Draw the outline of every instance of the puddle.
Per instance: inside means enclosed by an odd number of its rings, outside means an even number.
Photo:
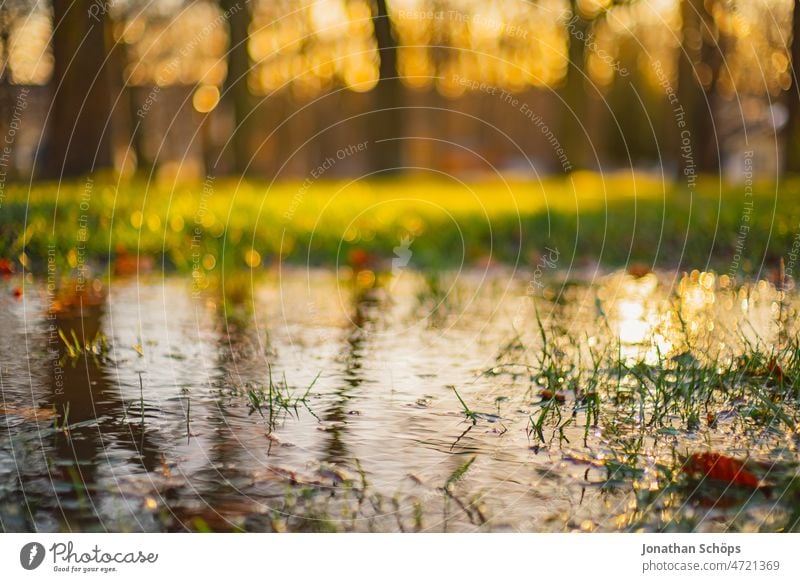
[[[13,297],[11,283],[3,283],[1,305],[0,524],[6,531],[173,531],[194,530],[323,531],[739,531],[793,529],[798,523],[796,392],[793,378],[800,365],[794,343],[797,297],[764,281],[738,288],[711,273],[645,275],[607,274],[587,281],[530,285],[532,275],[503,271],[426,275],[405,271],[393,278],[368,272],[341,279],[327,270],[285,270],[270,272],[246,290],[244,305],[232,306],[210,291],[197,297],[184,277],[116,280],[95,301],[74,302],[51,313],[45,289],[27,284],[22,298]],[[742,461],[749,477],[685,470],[692,455],[710,451]]]

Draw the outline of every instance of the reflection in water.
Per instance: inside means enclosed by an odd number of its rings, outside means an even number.
[[[368,341],[382,307],[381,303],[382,291],[374,277],[370,285],[364,286],[355,278],[352,282],[352,312],[349,317],[350,325],[343,330],[344,338],[343,352],[341,356],[344,366],[341,383],[334,392],[332,404],[324,411],[322,418],[326,426],[325,461],[332,463],[346,463],[350,453],[344,440],[348,422],[348,403],[364,381],[363,372],[363,360],[369,348]]]
[[[556,530],[630,523],[625,490],[597,488],[596,464],[610,454],[606,446],[612,430],[626,438],[627,426],[567,422],[573,413],[565,407],[554,444],[532,447],[530,423],[539,403],[539,375],[520,365],[538,365],[544,349],[554,359],[575,350],[587,361],[602,349],[618,350],[626,366],[653,365],[689,352],[702,359],[735,352],[747,341],[772,340],[793,321],[797,301],[764,281],[735,290],[727,278],[693,271],[671,287],[669,277],[612,274],[593,286],[569,285],[552,293],[558,304],[536,299],[544,328],[560,330],[551,344],[543,345],[535,318],[520,310],[520,302],[531,302],[524,277],[509,282],[503,272],[458,276],[447,290],[470,301],[451,301],[432,326],[430,309],[420,309],[420,297],[436,306],[444,299],[431,292],[429,280],[410,272],[388,289],[381,277],[339,279],[333,273],[283,271],[278,280],[270,272],[254,291],[251,312],[232,323],[213,296],[195,299],[183,280],[114,282],[107,300],[50,319],[43,301],[2,299],[0,325],[11,332],[0,338],[2,397],[0,404],[0,518],[4,530],[80,530],[285,529],[489,529]],[[273,428],[249,405],[247,390],[267,387],[268,365],[296,396],[320,374],[304,408],[280,415]],[[569,366],[555,366],[549,379],[557,391],[574,392],[576,414],[583,415],[592,378],[567,382]],[[658,457],[657,444],[631,438],[653,465]],[[471,426],[452,385],[479,420]],[[98,338],[107,338],[108,347],[77,351]],[[50,322],[67,338],[51,344]],[[474,456],[475,460],[462,475],[458,471]]]
[[[779,327],[779,321],[776,317],[777,303],[784,294],[762,280],[752,288],[729,289],[730,282],[727,276],[720,277],[719,281],[714,273],[694,271],[680,280],[673,296],[659,282],[658,277],[652,273],[639,277],[622,274],[609,278],[596,294],[608,305],[608,324],[618,339],[623,360],[629,363],[643,362],[653,366],[663,358],[670,358],[701,344],[717,353],[739,342],[735,337],[739,334],[752,341],[771,336]],[[743,316],[748,319],[743,327]],[[753,296],[758,300],[751,305]]]

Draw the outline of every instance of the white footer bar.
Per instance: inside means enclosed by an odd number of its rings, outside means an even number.
[[[463,576],[465,580],[509,580],[511,576],[540,580],[650,580],[800,580],[799,534],[319,534],[0,534],[0,566],[3,580],[141,580],[147,576],[155,579],[214,580],[235,580],[238,575],[268,580],[371,581],[407,577],[411,580],[448,580]]]

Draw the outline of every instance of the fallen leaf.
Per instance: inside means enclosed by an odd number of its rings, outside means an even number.
[[[20,417],[28,421],[47,421],[59,415],[53,409],[24,406],[7,405],[0,405],[0,415],[11,415]]]
[[[767,371],[774,377],[776,381],[781,382],[788,382],[788,380],[782,369],[780,365],[774,357],[769,362],[767,366]]]
[[[167,460],[165,454],[161,453],[160,461],[162,470],[162,473],[165,478],[169,478],[171,475],[171,471],[167,463]]]
[[[0,275],[8,276],[14,273],[14,266],[12,262],[8,259],[2,258],[0,261]]]
[[[741,461],[718,453],[707,452],[705,453],[694,453],[687,459],[682,468],[683,472],[695,478],[705,478],[728,483],[739,486],[747,487],[755,489],[761,487],[761,482],[759,478],[747,469]]]
[[[113,263],[113,270],[115,275],[122,276],[127,276],[138,275],[151,272],[154,265],[154,261],[153,257],[138,254],[134,255],[130,254],[123,246],[117,245],[115,256]]]
[[[643,263],[633,263],[628,266],[627,270],[628,274],[636,278],[641,278],[651,273],[652,272],[649,266]]]
[[[547,389],[543,389],[539,394],[542,400],[554,400],[558,403],[565,403],[565,396],[560,393],[555,393],[552,391]]]
[[[368,252],[360,248],[355,248],[350,250],[348,257],[348,261],[355,270],[360,270],[365,268],[372,262],[372,258]]]

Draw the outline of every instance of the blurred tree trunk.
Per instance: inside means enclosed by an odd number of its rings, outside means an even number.
[[[251,95],[248,85],[248,76],[251,65],[248,49],[249,27],[251,20],[250,3],[239,0],[219,0],[219,6],[227,16],[229,27],[229,49],[227,53],[227,73],[224,88],[224,99],[229,105],[234,121],[234,129],[231,137],[233,160],[232,166],[236,173],[242,174],[248,171],[248,165],[252,154],[250,144],[252,118],[248,118],[252,109]],[[212,168],[206,168],[210,172]]]
[[[109,97],[111,122],[106,132],[110,134],[112,158],[115,167],[119,172],[127,173],[136,168],[138,163],[128,150],[130,146],[130,137],[133,129],[129,115],[129,95],[125,88],[124,76],[128,57],[125,41],[117,42],[115,36],[114,27],[117,16],[113,15],[104,20],[105,46],[109,48],[106,69],[106,77],[109,90]]]
[[[691,141],[693,148],[692,156],[698,172],[719,172],[721,150],[714,120],[714,108],[716,88],[723,59],[723,53],[719,41],[719,32],[713,18],[706,5],[715,2],[712,0],[684,0],[681,5],[683,24],[683,41],[679,60],[678,83],[678,96],[680,104],[686,113],[687,129],[691,134]],[[679,156],[678,168],[682,171],[686,166]]]
[[[130,85],[128,85],[125,90],[129,113],[129,123],[131,127],[131,147],[136,159],[136,170],[139,174],[150,176],[156,167],[155,161],[148,155],[148,151],[144,133],[146,126],[146,115],[144,111],[140,109],[142,102],[141,98],[142,88]]]
[[[563,144],[570,162],[577,169],[585,167],[589,146],[588,127],[585,132],[581,125],[585,123],[584,114],[586,107],[586,41],[591,29],[591,22],[582,16],[578,7],[578,0],[570,0],[571,18],[566,22],[568,41],[568,64],[566,82],[562,92],[566,107],[561,116],[561,129],[559,138]]]
[[[8,126],[8,121],[11,117],[11,112],[12,92],[10,82],[9,57],[9,44],[11,27],[14,16],[9,10],[0,10],[0,60],[0,102],[0,135],[7,136]],[[13,177],[15,164],[12,162],[9,167],[4,168],[8,177]]]
[[[111,99],[107,76],[108,50],[104,30],[105,11],[96,0],[53,0],[54,29],[52,35],[52,47],[55,61],[52,82],[52,99],[47,166],[47,172],[53,177],[73,177],[113,165],[110,129]]]
[[[800,0],[795,0],[792,19],[791,61],[791,72],[792,76],[790,88],[786,92],[786,103],[788,114],[787,124],[784,130],[785,136],[785,163],[784,168],[785,172],[800,173],[800,36]]]
[[[133,64],[136,57],[132,52],[128,43],[121,39],[113,45],[112,52],[115,57],[115,70],[113,74],[114,86],[114,94],[120,90],[118,107],[127,111],[121,111],[120,116],[125,118],[122,125],[126,129],[128,141],[126,146],[130,149],[135,160],[135,169],[137,173],[149,177],[155,168],[155,161],[148,155],[147,144],[145,137],[146,120],[148,111],[141,109],[144,101],[142,94],[147,94],[150,89],[131,84],[131,77],[129,73],[126,77],[126,69],[129,64]],[[114,14],[124,26],[136,16],[141,8],[135,3],[128,3],[122,10]],[[132,156],[130,151],[126,153],[126,157]],[[113,25],[107,28],[113,29]]]
[[[386,0],[375,0],[373,4],[373,25],[380,58],[379,80],[373,92],[375,113],[371,115],[369,152],[372,171],[391,171],[401,165],[402,149],[403,143],[400,139],[403,126],[402,106],[403,102],[403,87],[400,81],[397,63],[397,45],[392,33],[391,24],[388,14]]]

